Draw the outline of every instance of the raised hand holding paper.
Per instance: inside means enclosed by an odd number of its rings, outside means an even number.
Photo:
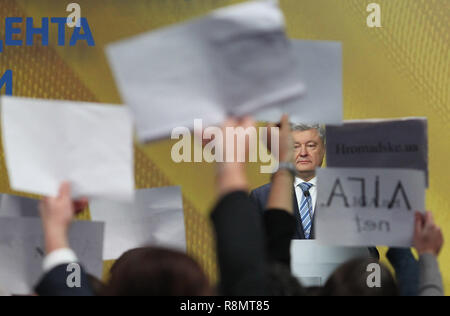
[[[38,218],[29,218],[18,217],[14,218],[0,218],[0,267],[0,282],[3,288],[14,294],[23,295],[28,295],[33,293],[33,288],[42,275],[42,262],[45,255],[44,238],[42,230],[42,221]],[[80,262],[87,271],[89,273],[99,278],[102,276],[103,264],[102,257],[104,224],[95,222],[80,221],[74,223],[70,229],[69,234],[69,239],[71,247],[75,252]]]
[[[11,187],[15,190],[48,196],[56,196],[61,183],[67,181],[71,183],[73,198],[101,196],[121,200],[131,200],[134,193],[133,144],[133,132],[132,121],[126,107],[77,102],[30,99],[13,97],[1,97],[2,115],[2,132],[6,163]]]
[[[317,239],[326,244],[348,246],[367,246],[380,245],[402,247],[408,247],[412,246],[414,223],[414,215],[416,211],[424,212],[425,206],[425,179],[423,171],[416,170],[392,169],[339,168],[318,169],[318,208],[316,220]]]

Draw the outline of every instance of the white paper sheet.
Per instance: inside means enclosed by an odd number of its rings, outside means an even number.
[[[34,288],[42,275],[42,264],[45,249],[43,239],[42,224],[40,218],[28,218],[18,217],[16,218],[0,218],[0,284],[2,288],[12,294],[23,295],[32,294]],[[75,252],[83,267],[89,273],[99,278],[102,278],[103,264],[102,258],[103,242],[103,231],[104,227],[103,223],[98,223],[83,221],[74,222],[69,233],[69,241],[72,248]]]
[[[301,282],[303,286],[324,286],[330,275],[342,264],[352,259],[362,257],[369,257],[369,252],[367,247],[336,247],[324,245],[315,240],[293,240],[291,244],[291,267],[293,275],[297,277]]]
[[[306,91],[303,97],[298,99],[282,103],[275,107],[259,111],[255,114],[255,118],[261,121],[278,122],[282,114],[289,114],[290,120],[294,123],[307,123],[333,124],[338,125],[342,124],[343,116],[343,95],[342,46],[341,42],[323,41],[299,40],[291,40],[297,65],[296,69],[298,76],[306,86]]]
[[[377,246],[410,247],[412,243],[415,211],[425,212],[425,181],[424,172],[419,170],[395,169],[339,168],[318,169],[318,197],[316,223],[317,240],[325,244],[347,246]]]
[[[90,204],[91,217],[93,220],[105,222],[105,235],[104,260],[113,260],[118,258],[125,252],[131,249],[149,245],[154,245],[167,247],[182,251],[186,251],[186,240],[182,197],[180,187],[163,187],[165,188],[145,189],[136,191],[134,203],[120,203],[103,200],[93,200]]]
[[[283,15],[274,1],[255,1],[218,10],[207,16],[187,23],[144,34],[110,45],[106,52],[118,86],[124,102],[130,106],[135,116],[138,136],[142,142],[158,138],[169,136],[175,127],[193,128],[195,119],[202,119],[205,125],[222,123],[227,114],[242,115],[284,101],[298,98],[305,88],[297,76],[295,62],[290,43],[285,36]]]
[[[11,186],[14,190],[43,195],[56,196],[62,181],[71,181],[73,197],[94,197],[99,196],[122,200],[131,200],[134,192],[133,141],[132,121],[126,107],[77,102],[43,100],[12,97],[1,97],[2,115],[2,132],[6,164]]]
[[[24,197],[5,194],[0,194],[0,217],[40,217],[39,208],[40,201],[38,200]]]

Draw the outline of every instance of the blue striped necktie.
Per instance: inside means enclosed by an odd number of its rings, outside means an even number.
[[[306,182],[303,182],[299,184],[299,186],[303,192],[300,207],[300,213],[302,225],[304,230],[305,236],[306,239],[310,239],[311,230],[312,224],[312,199],[309,193],[310,188],[314,185]]]

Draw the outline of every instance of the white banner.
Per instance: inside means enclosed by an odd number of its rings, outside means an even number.
[[[415,211],[425,212],[425,179],[423,171],[416,170],[392,169],[340,168],[326,168],[318,170],[318,198],[316,222],[316,232],[318,240],[327,244],[347,246],[387,246],[410,247],[412,243]]]

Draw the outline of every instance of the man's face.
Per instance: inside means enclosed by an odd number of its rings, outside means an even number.
[[[295,163],[297,171],[301,174],[309,174],[314,173],[316,168],[322,166],[323,161],[325,153],[325,148],[321,138],[317,129],[312,129],[304,131],[293,131],[292,133],[294,144]]]

